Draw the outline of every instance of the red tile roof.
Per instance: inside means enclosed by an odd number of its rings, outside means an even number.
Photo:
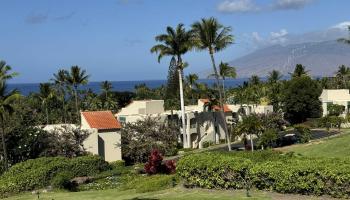
[[[227,104],[224,104],[224,112],[232,112],[232,111],[228,106]],[[219,106],[214,106],[214,110],[216,111],[220,111],[221,109],[221,107]],[[200,99],[200,102],[201,100],[204,104],[209,102],[209,99]]]
[[[119,122],[113,115],[111,111],[93,111],[89,112],[82,112],[82,114],[85,119],[91,128],[102,129],[119,129],[121,128],[121,124]]]

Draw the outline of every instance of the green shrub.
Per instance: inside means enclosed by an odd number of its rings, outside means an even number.
[[[311,137],[311,131],[309,127],[301,125],[298,125],[294,127],[297,132],[296,135],[297,139],[299,143],[306,143],[310,141]]]
[[[111,167],[113,168],[124,167],[125,165],[125,161],[123,160],[118,160],[120,161],[115,161],[110,163]]]
[[[350,162],[348,158],[340,159],[295,157],[291,154],[285,155],[278,153],[273,153],[269,152],[253,153],[249,156],[243,153],[229,153],[223,154],[213,153],[209,153],[190,155],[183,158],[178,162],[177,172],[179,176],[183,178],[185,186],[192,187],[227,189],[231,188],[236,189],[247,187],[249,182],[255,188],[263,190],[269,190],[284,193],[292,193],[318,195],[329,195],[335,197],[350,197]],[[268,156],[263,160],[264,154]]]
[[[73,177],[74,179],[74,174],[72,172],[68,171],[64,171],[59,173],[54,176],[51,182],[51,186],[52,186],[57,189],[66,189],[71,191],[75,189],[75,184],[70,181]]]
[[[177,168],[178,175],[183,178],[185,182],[185,186],[191,187],[214,188],[222,188],[226,189],[230,188],[239,189],[245,188],[244,181],[246,177],[246,173],[252,164],[250,160],[243,158],[239,157],[235,157],[228,154],[212,153],[204,153],[202,154],[195,154],[188,156],[183,157],[178,163]]]
[[[62,172],[67,171],[71,172],[74,177],[83,176],[87,176],[95,174],[99,172],[104,171],[110,168],[109,164],[103,160],[99,157],[95,156],[86,156],[82,157],[74,158],[71,159],[63,157],[44,157],[36,159],[28,160],[24,162],[16,164],[12,167],[0,177],[0,196],[6,196],[6,194],[13,193],[30,190],[47,186],[51,183],[51,181],[58,173]]]

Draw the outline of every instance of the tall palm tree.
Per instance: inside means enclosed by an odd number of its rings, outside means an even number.
[[[189,147],[189,137],[187,138],[186,130],[185,117],[183,87],[183,69],[185,66],[183,61],[182,56],[192,49],[193,44],[192,37],[193,36],[191,31],[186,31],[183,24],[178,24],[175,29],[169,26],[166,29],[166,33],[155,36],[155,40],[159,43],[152,47],[150,51],[154,53],[158,54],[158,63],[165,56],[169,56],[175,59],[178,72],[179,76],[180,98],[181,110],[183,133],[183,142],[184,148]]]
[[[0,112],[1,132],[1,139],[2,143],[3,155],[5,167],[6,170],[8,166],[8,159],[5,134],[6,136],[6,117],[10,115],[14,112],[14,103],[20,96],[17,90],[13,90],[9,92],[7,90],[7,86],[5,81],[4,80],[0,80]]]
[[[214,141],[215,143],[218,142],[219,136],[217,135],[218,133],[216,132],[215,123],[217,120],[216,121],[216,116],[215,114],[216,110],[215,108],[219,106],[220,103],[219,102],[216,98],[212,97],[210,97],[207,102],[204,103],[204,110],[205,110],[212,113],[213,119],[214,136]]]
[[[219,74],[222,79],[223,95],[224,101],[226,101],[225,88],[225,79],[228,78],[236,78],[237,74],[236,73],[236,69],[233,67],[228,64],[230,63],[225,63],[221,62],[219,65]]]
[[[345,66],[346,65],[342,65],[338,67],[338,71],[336,73],[336,77],[338,81],[339,84],[340,82],[340,87],[344,88],[343,89],[347,87],[348,79],[349,81],[350,72],[350,68]]]
[[[66,117],[65,96],[65,85],[67,81],[66,78],[67,71],[62,69],[61,69],[56,73],[58,74],[53,74],[54,78],[52,80],[56,86],[58,91],[61,95],[62,106],[63,118],[65,124],[66,122]]]
[[[113,88],[112,83],[106,80],[107,81],[103,81],[101,84],[101,89],[105,95],[106,101],[108,97],[108,94],[112,89]]]
[[[340,42],[347,44],[350,44],[350,26],[348,26],[349,36],[348,38],[341,38],[336,41]]]
[[[278,81],[282,79],[282,74],[277,70],[272,70],[272,71],[268,73],[268,81],[270,84],[274,84],[278,82]]]
[[[233,43],[233,35],[230,34],[231,30],[231,27],[225,27],[221,24],[214,18],[212,17],[208,19],[203,18],[199,21],[195,22],[192,26],[195,36],[195,46],[200,50],[207,50],[209,53],[211,59],[213,70],[215,74],[216,84],[218,85],[219,97],[219,101],[221,109],[221,116],[225,120],[224,107],[222,87],[220,87],[219,74],[216,66],[214,57],[214,53],[218,52],[226,48]],[[231,147],[230,138],[228,135],[228,130],[226,120],[224,121],[224,128],[226,136],[228,140],[228,148],[231,152]]]
[[[193,88],[195,86],[197,86],[198,75],[196,74],[190,74],[186,76],[186,81],[190,90],[191,97],[192,101],[192,105],[194,103]]]
[[[40,88],[40,91],[38,95],[38,97],[40,100],[42,104],[42,106],[45,110],[46,116],[46,123],[49,124],[49,112],[48,110],[50,98],[51,100],[54,96],[54,92],[51,87],[51,84],[49,83],[40,83],[39,90]]]
[[[88,81],[89,75],[86,74],[86,70],[82,70],[79,66],[72,66],[69,73],[67,70],[66,75],[66,77],[67,83],[73,86],[75,99],[75,103],[78,120],[80,117],[78,100],[78,88],[80,85],[84,85],[88,83]]]

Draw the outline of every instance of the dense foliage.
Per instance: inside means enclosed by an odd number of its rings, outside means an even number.
[[[93,156],[84,156],[80,157],[71,159],[63,157],[49,157],[41,158],[30,160],[17,164],[12,167],[0,177],[0,194],[3,196],[8,195],[7,194],[30,190],[43,187],[50,185],[52,180],[57,174],[65,172],[69,172],[72,177],[85,176],[92,175],[105,170],[109,169],[110,165],[99,157]]]
[[[312,80],[309,76],[302,76],[300,77],[296,77],[291,79],[286,85],[284,91],[283,103],[284,107],[285,117],[289,122],[293,123],[300,123],[306,121],[307,118],[319,117],[321,113],[321,103],[319,99],[321,92],[321,88],[316,81]]]
[[[195,187],[225,189],[243,189],[252,186],[259,189],[275,191],[283,193],[293,193],[319,195],[330,195],[334,197],[350,197],[350,175],[350,163],[347,159],[307,158],[284,155],[272,152],[252,154],[248,155],[232,153],[228,154],[210,153],[189,155],[183,158],[178,162],[177,171],[179,175],[183,178],[187,187]]]
[[[158,173],[162,173],[171,174],[175,172],[176,166],[175,167],[176,164],[174,160],[168,160],[164,162],[163,161],[163,157],[158,150],[154,149],[151,153],[147,162],[144,167],[145,172],[150,175],[153,175]]]
[[[123,159],[129,164],[134,163],[141,163],[147,161],[152,149],[157,149],[164,155],[175,155],[177,152],[177,135],[179,132],[175,126],[171,123],[159,123],[157,118],[148,117],[143,120],[139,120],[134,123],[129,123],[125,124],[121,130],[122,140],[121,138],[122,144],[121,143]]]

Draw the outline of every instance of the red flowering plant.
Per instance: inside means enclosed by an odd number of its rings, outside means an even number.
[[[161,153],[156,149],[153,149],[147,163],[145,164],[144,169],[147,174],[151,175],[161,173],[170,174],[175,173],[176,169],[176,162],[173,160],[168,160],[164,162],[163,161],[163,157]]]

